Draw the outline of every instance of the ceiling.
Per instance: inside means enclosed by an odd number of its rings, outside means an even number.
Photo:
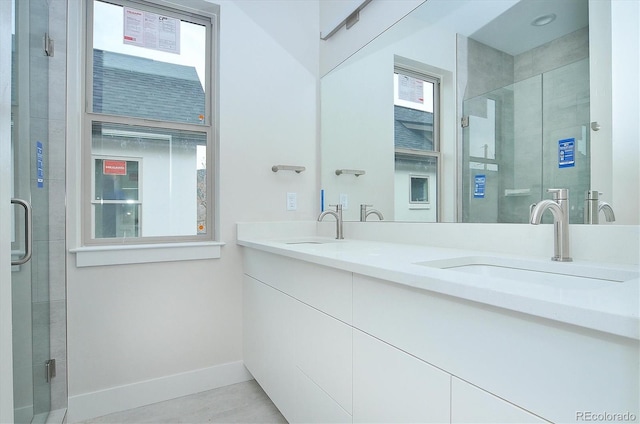
[[[522,0],[489,23],[472,34],[470,38],[514,56],[585,27],[588,26],[588,0]],[[556,14],[556,19],[547,25],[543,26],[530,25],[535,19],[550,14]]]

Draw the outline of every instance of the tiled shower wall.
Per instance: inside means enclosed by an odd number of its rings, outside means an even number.
[[[589,28],[586,27],[543,45],[518,55],[514,57],[514,83],[573,63],[589,57]]]

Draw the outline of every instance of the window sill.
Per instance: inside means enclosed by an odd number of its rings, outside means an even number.
[[[226,243],[220,242],[191,242],[189,243],[174,243],[114,246],[93,246],[70,249],[69,252],[76,254],[76,267],[82,267],[134,264],[211,259],[221,258],[221,248]]]

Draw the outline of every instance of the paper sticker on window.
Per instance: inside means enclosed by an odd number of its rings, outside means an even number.
[[[404,100],[416,103],[423,104],[424,102],[424,91],[423,86],[424,82],[422,80],[408,76],[400,74],[398,74],[398,97],[400,100]]]
[[[127,175],[127,165],[126,161],[114,160],[103,160],[103,175]]]
[[[175,18],[164,16],[157,14],[124,7],[124,31],[123,40],[124,44],[129,44],[151,49],[180,54],[180,20]]]
[[[559,168],[575,167],[575,138],[571,138],[569,139],[559,140],[558,145],[558,164]]]

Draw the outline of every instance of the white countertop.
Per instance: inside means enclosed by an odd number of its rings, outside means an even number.
[[[240,236],[237,241],[239,245],[309,262],[438,293],[596,330],[630,338],[640,340],[640,280],[638,276],[638,266],[598,263],[577,260],[569,263],[558,263],[546,258],[500,254],[489,252],[361,240],[338,240],[323,237],[281,238],[257,238]],[[488,257],[511,261],[516,264],[520,261],[537,264],[551,271],[555,268],[562,270],[579,269],[583,272],[593,270],[594,274],[605,272],[630,274],[636,278],[622,282],[608,282],[585,288],[562,288],[553,285],[468,274],[450,269],[442,269],[418,264],[426,261],[445,260],[466,257]]]

